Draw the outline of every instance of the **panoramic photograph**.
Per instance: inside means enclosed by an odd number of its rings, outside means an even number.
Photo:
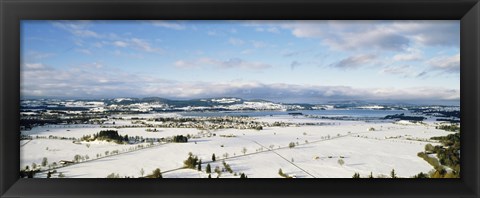
[[[353,21],[299,20],[251,20],[114,20],[21,20],[20,109],[20,177],[25,178],[309,178],[412,178],[460,178],[460,20],[389,20]]]

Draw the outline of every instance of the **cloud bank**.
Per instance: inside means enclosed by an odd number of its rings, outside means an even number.
[[[83,97],[90,98],[129,97],[143,97],[156,96],[177,99],[185,99],[232,96],[248,99],[264,99],[282,102],[297,102],[320,103],[335,100],[382,100],[387,101],[391,100],[398,101],[459,100],[459,90],[434,87],[413,87],[405,89],[391,88],[371,88],[367,89],[344,86],[301,85],[295,84],[273,83],[269,84],[253,81],[231,81],[222,83],[214,82],[185,82],[175,81],[148,76],[136,75],[116,70],[108,69],[99,64],[83,65],[66,70],[58,69],[37,63],[22,64],[21,89],[22,97]]]

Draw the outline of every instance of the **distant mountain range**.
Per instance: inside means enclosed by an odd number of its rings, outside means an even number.
[[[288,103],[282,103],[259,99],[254,99],[248,100],[235,97],[207,98],[184,100],[169,99],[158,97],[135,98],[131,97],[123,98],[79,100],[43,99],[21,100],[21,109],[48,109],[52,110],[79,109],[96,109],[100,111],[107,110],[136,111],[197,111],[210,110],[214,111],[245,110],[280,110],[284,111],[299,110],[318,110],[341,109],[362,109],[385,110],[402,110],[419,107],[419,105],[375,103],[357,100],[331,101],[325,104]]]

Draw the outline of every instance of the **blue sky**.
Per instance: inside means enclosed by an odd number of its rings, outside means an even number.
[[[21,21],[21,97],[98,98],[129,97],[146,97],[155,96],[176,99],[185,99],[229,96],[250,99],[258,98],[286,102],[298,102],[321,103],[334,100],[403,101],[408,102],[459,101],[460,94],[459,53],[460,28],[459,21]]]

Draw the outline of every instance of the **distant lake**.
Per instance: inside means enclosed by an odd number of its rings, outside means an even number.
[[[410,112],[406,110],[379,110],[357,109],[352,110],[311,110],[289,111],[231,111],[209,112],[179,112],[180,115],[185,116],[213,117],[232,116],[242,116],[257,117],[268,116],[289,115],[289,113],[301,113],[304,115],[314,115],[319,116],[338,117],[342,116],[353,117],[385,117],[386,115],[390,115],[403,113],[407,114]]]

